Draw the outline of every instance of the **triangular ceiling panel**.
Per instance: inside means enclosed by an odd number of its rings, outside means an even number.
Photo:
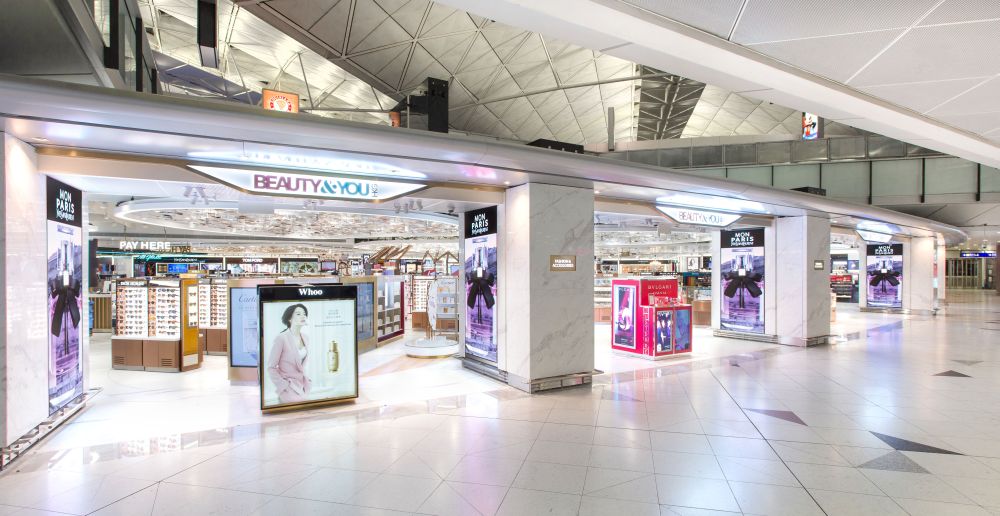
[[[421,37],[426,37],[451,34],[466,31],[475,31],[481,22],[474,20],[475,17],[461,11],[458,11],[439,4],[432,4],[431,9],[424,24]]]
[[[430,5],[430,0],[375,0],[392,19],[410,36],[414,38],[418,36],[420,25],[424,20],[424,16]]]

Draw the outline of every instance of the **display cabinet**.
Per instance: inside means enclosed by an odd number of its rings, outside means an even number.
[[[375,314],[379,312],[379,308],[376,304],[376,293],[377,280],[375,276],[344,276],[339,279],[344,285],[357,285],[357,312],[358,350],[362,353],[374,349],[378,342],[378,331]]]
[[[612,278],[608,277],[595,277],[594,282],[594,319],[595,323],[607,323],[611,322],[611,284]]]
[[[388,276],[377,276],[377,305],[378,309],[377,316],[377,337],[380,344],[389,342],[403,336],[405,329],[404,309],[405,305],[405,292],[404,277],[390,275]]]
[[[447,336],[455,336],[457,341],[458,327],[458,312],[457,295],[458,283],[457,278],[449,276],[442,276],[434,280],[429,287],[427,301],[427,311],[428,317],[427,336],[431,337],[436,334],[441,334]]]
[[[228,289],[227,280],[219,279],[201,279],[198,283],[198,309],[199,345],[204,352],[210,355],[228,355]]]
[[[431,285],[434,280],[434,276],[411,276],[409,283],[410,300],[408,310],[410,317],[410,322],[413,329],[425,329],[428,325],[428,291]]]
[[[180,283],[175,280],[163,280],[125,279],[116,281],[113,291],[113,300],[115,320],[111,341],[112,347],[112,368],[121,369],[177,372],[181,370],[181,327],[183,315]]]

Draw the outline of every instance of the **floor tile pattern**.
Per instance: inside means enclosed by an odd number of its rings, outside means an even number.
[[[850,305],[838,305],[837,344],[803,349],[717,338],[696,329],[695,352],[678,360],[654,363],[610,354],[608,326],[596,326],[597,367],[605,372],[590,386],[528,396],[462,369],[454,359],[407,362],[398,347],[388,346],[361,357],[363,398],[354,405],[264,417],[256,409],[255,386],[228,386],[222,362],[182,376],[107,370],[99,338],[93,343],[92,375],[104,391],[85,412],[0,475],[0,515],[92,514],[101,515],[408,515],[647,515],[651,516],[764,515],[1000,515],[1000,346],[982,336],[982,320],[1000,310],[1000,298],[982,293],[949,292],[948,308],[937,317],[863,314]]]

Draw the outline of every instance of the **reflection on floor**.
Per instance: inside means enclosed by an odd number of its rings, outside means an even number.
[[[605,371],[591,386],[529,396],[466,371],[453,359],[411,362],[396,344],[362,356],[361,401],[350,406],[264,417],[258,413],[257,387],[228,387],[224,359],[197,372],[178,375],[109,371],[101,344],[94,344],[92,378],[105,388],[87,411],[0,477],[0,514],[186,514],[647,514],[651,515],[760,514],[828,514],[929,515],[1000,514],[1000,352],[995,335],[1000,326],[1000,297],[979,292],[949,292],[949,306],[939,317],[862,314],[849,305],[839,305],[836,344],[807,350],[716,338],[699,329],[692,357],[654,363],[610,354],[608,326],[597,326],[597,367]]]

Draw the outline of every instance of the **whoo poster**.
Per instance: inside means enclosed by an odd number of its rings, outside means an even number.
[[[49,413],[55,412],[83,393],[83,372],[81,360],[81,331],[83,283],[82,242],[82,192],[51,178],[47,178],[47,253],[49,369],[48,373]]]
[[[722,280],[722,297],[720,305],[720,319],[721,329],[752,333],[764,333],[764,284],[765,268],[764,245],[764,228],[731,231],[721,231],[720,269]]]
[[[495,314],[497,287],[497,208],[494,206],[465,213],[464,234],[464,271],[466,282],[466,310],[465,343],[467,356],[471,356],[493,364],[497,363],[497,328]]]
[[[872,307],[902,309],[903,255],[902,244],[886,244],[884,245],[868,245],[866,266],[867,274],[867,306]]]

